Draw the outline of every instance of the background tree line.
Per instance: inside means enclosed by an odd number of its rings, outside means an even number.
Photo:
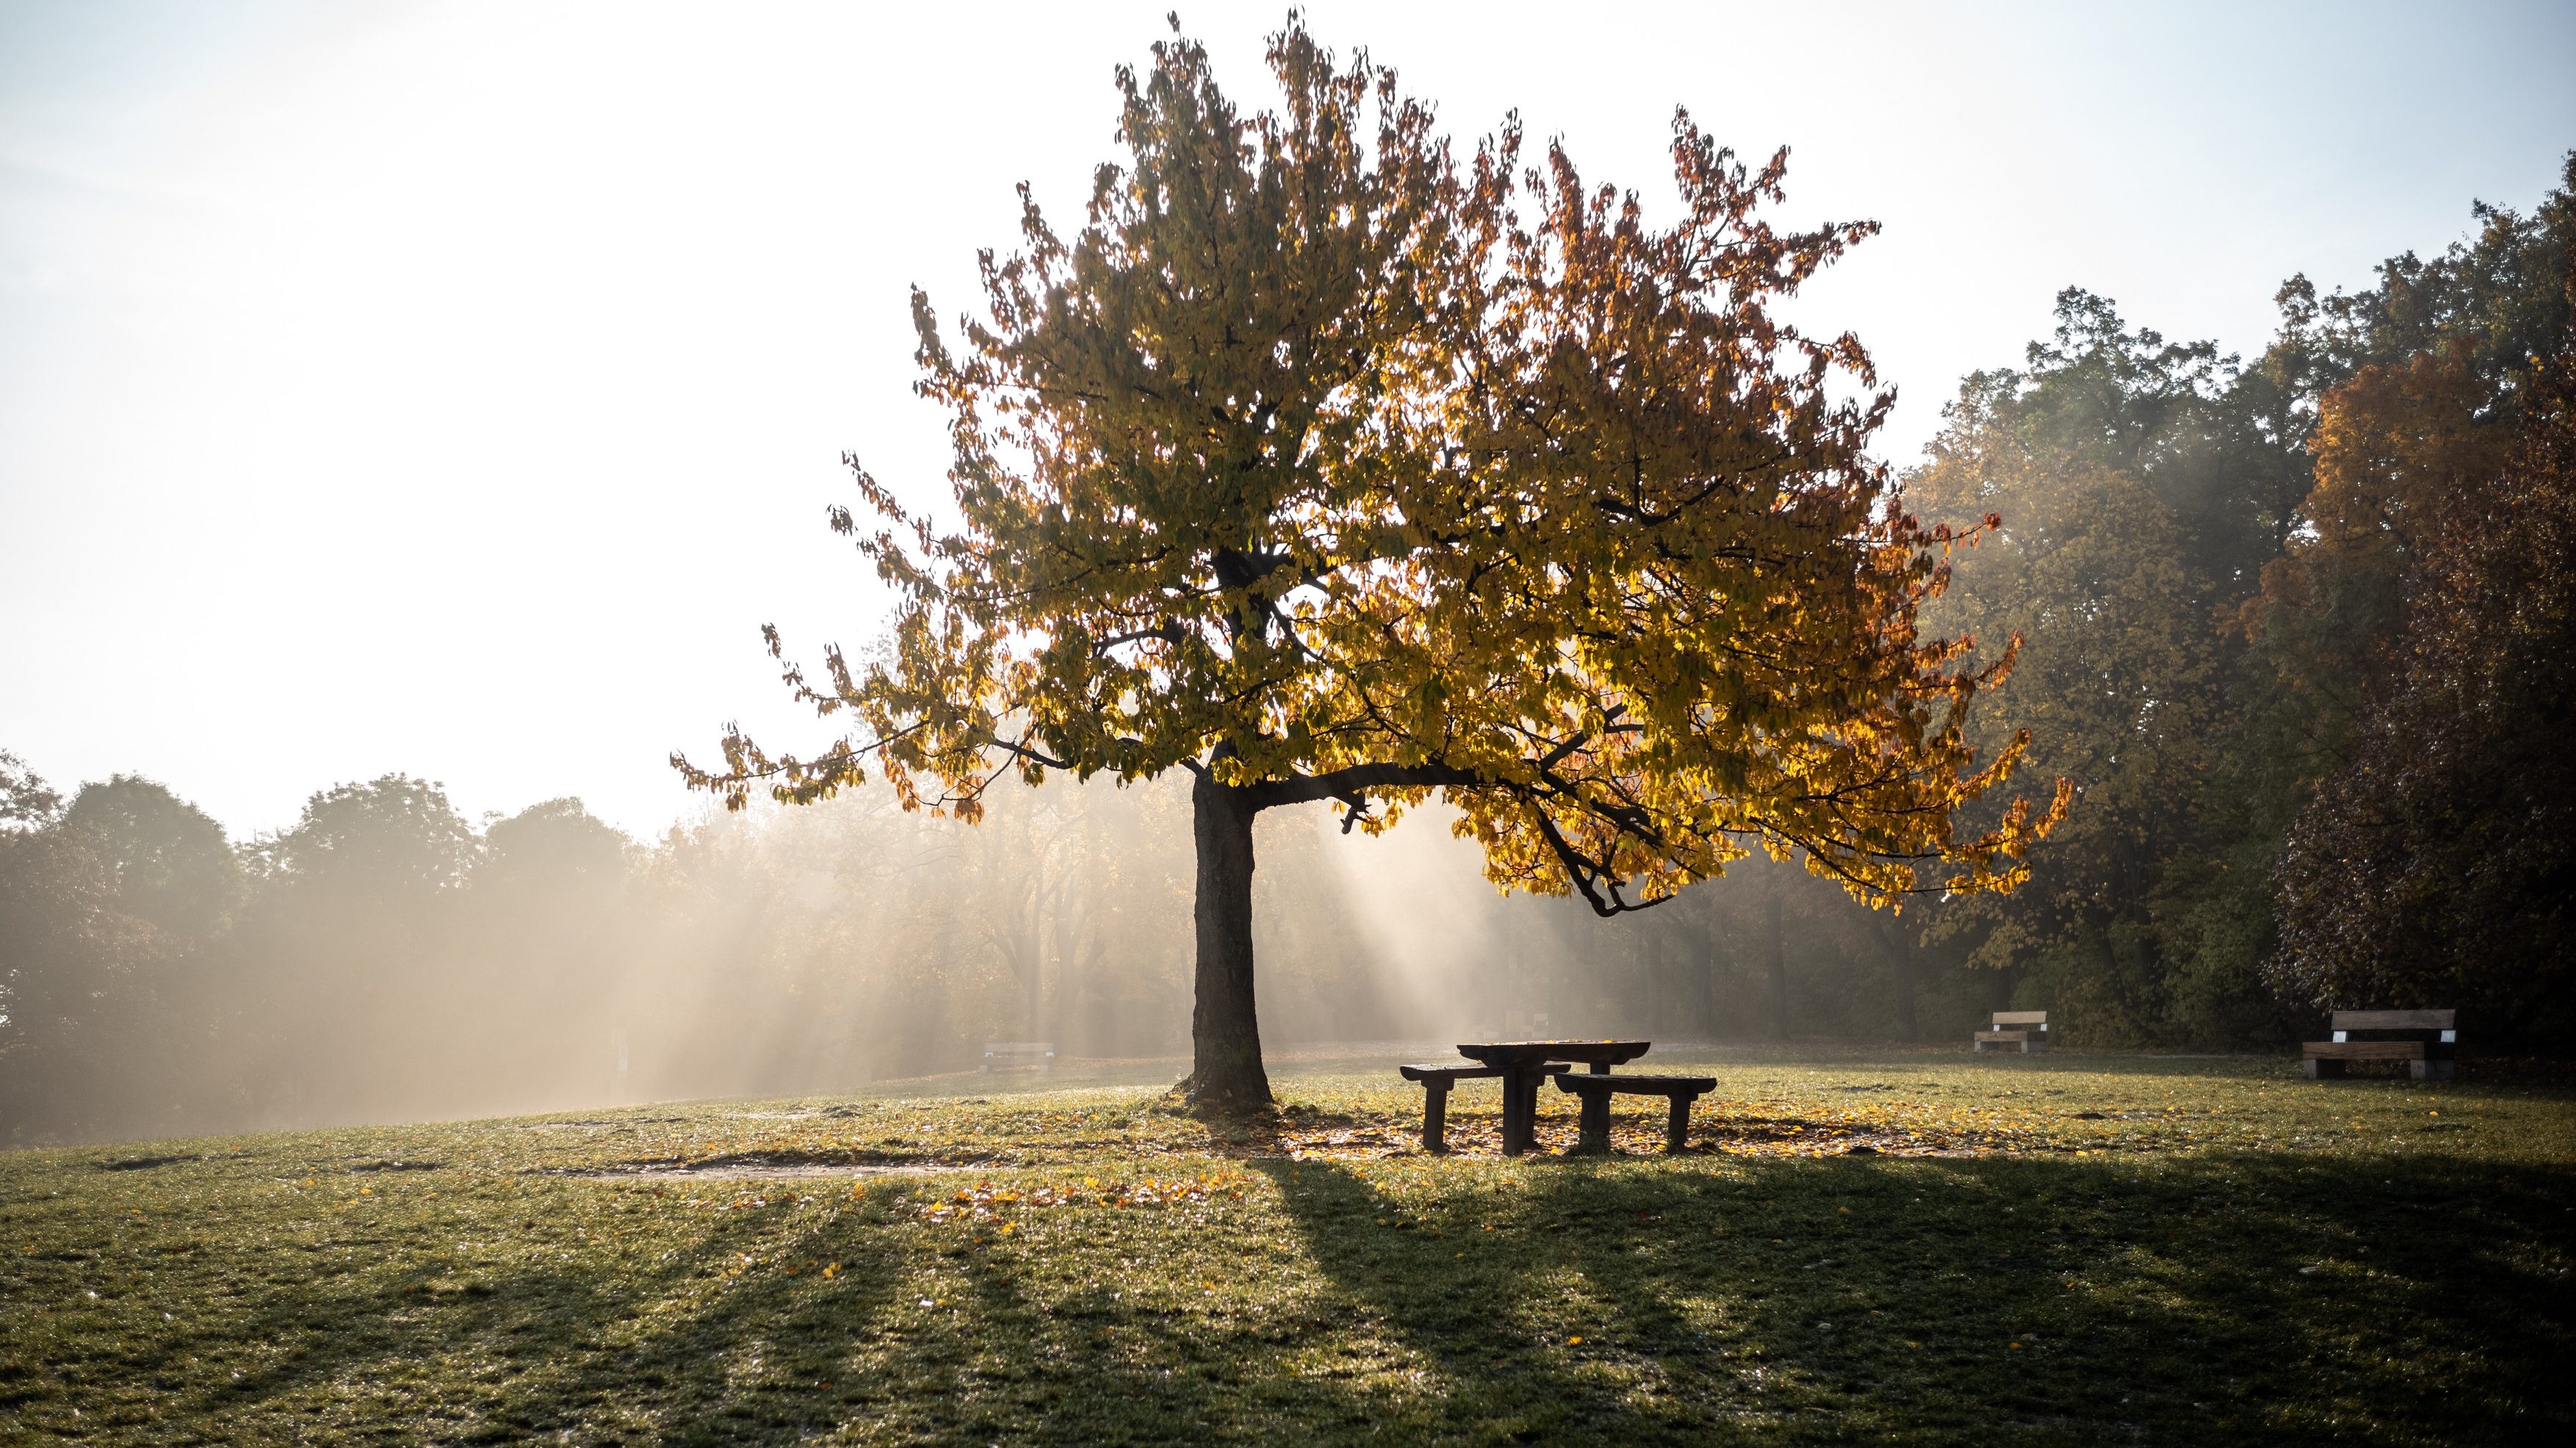
[[[0,759],[0,1140],[11,1145],[518,1111],[709,1095],[795,1092],[973,1067],[986,1040],[1043,1038],[1082,1058],[1178,1057],[1189,1044],[1192,874],[1187,783],[1050,785],[1001,795],[978,827],[907,814],[882,798],[714,817],[639,845],[563,798],[474,824],[433,783],[396,774],[315,793],[291,828],[244,843],[160,784],[126,775],[80,787],[67,801],[14,759]],[[1476,872],[1473,847],[1431,830],[1344,838],[1323,805],[1263,821],[1264,1026],[1285,1046],[1530,1029],[1648,1031],[1662,1036],[1898,1035],[1896,931],[1822,882],[1764,861],[1667,909],[1604,923],[1574,901],[1497,896]],[[1963,1032],[1986,986],[1955,969],[1924,982],[1924,1018]]]
[[[1427,830],[1340,839],[1322,808],[1263,818],[1258,879],[1265,1030],[1287,1044],[1494,1030],[1724,1037],[1954,1038],[1989,1006],[2049,1008],[2072,1044],[2245,1049],[2284,1041],[2330,1006],[2457,1004],[2483,1042],[2562,1041],[2576,1021],[2568,933],[2576,786],[2561,726],[2576,689],[2576,448],[2570,426],[2575,167],[2532,214],[2480,208],[2476,233],[2435,258],[2393,257],[2365,290],[2325,295],[2294,277],[2274,342],[2250,362],[2130,324],[2108,299],[2072,289],[2021,366],[1969,376],[1905,494],[1927,520],[2005,519],[1956,569],[1930,625],[2023,650],[1986,719],[1989,749],[2028,726],[2034,776],[2073,779],[2078,802],[2019,893],[1873,912],[1799,871],[1755,859],[1653,911],[1604,923],[1565,901],[1493,896],[1468,849]],[[1092,1058],[1178,1054],[1188,1041],[1191,871],[1188,799],[1180,788],[1062,784],[998,795],[980,827],[904,815],[883,800],[715,819],[640,845],[561,799],[476,824],[434,784],[396,774],[317,792],[292,828],[243,843],[162,785],[124,775],[61,795],[14,757],[0,756],[0,1142],[145,1136],[832,1086],[971,1066],[984,1039],[1041,1036]]]
[[[2563,1039],[2568,1020],[2569,779],[2561,733],[2575,644],[2568,605],[2576,479],[2567,469],[2570,245],[2576,238],[2576,156],[2564,184],[2528,216],[2481,206],[2475,234],[2435,258],[2394,257],[2364,291],[2323,296],[2303,277],[2284,285],[2276,339],[2250,363],[2125,323],[2109,300],[2073,289],[2060,296],[2056,337],[2031,347],[2024,367],[1970,376],[1908,494],[1930,518],[2001,511],[2005,529],[1961,566],[1933,626],[2025,645],[1993,718],[2033,730],[2032,768],[2076,780],[2079,802],[2020,894],[1925,911],[1924,939],[2008,983],[2017,1000],[2058,1010],[2077,1041],[2233,1047],[2280,1039],[2329,1007],[2458,1005],[2486,1041]]]

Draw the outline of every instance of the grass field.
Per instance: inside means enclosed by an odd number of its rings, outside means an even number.
[[[873,1094],[0,1154],[0,1437],[9,1441],[1130,1442],[2195,1442],[2254,1438],[2377,1443],[2576,1442],[2576,1092],[2496,1083],[2302,1082],[2285,1061],[1900,1054],[1809,1059],[1721,1052],[1687,1156],[1499,1159],[1490,1082],[1453,1097],[1453,1157],[1410,1151],[1420,1101],[1380,1057],[1281,1063],[1277,1126],[1213,1133],[1128,1074],[900,1083]],[[1620,1119],[1627,1144],[1660,1140],[1660,1102]],[[1554,1142],[1571,1138],[1571,1099],[1548,1094]]]

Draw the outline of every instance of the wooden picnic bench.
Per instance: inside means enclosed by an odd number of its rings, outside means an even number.
[[[2331,1041],[2303,1044],[2303,1072],[2310,1080],[2344,1076],[2353,1061],[2406,1062],[2413,1080],[2453,1080],[2457,1037],[2455,1009],[2417,1010],[2338,1011],[2330,1016]]]
[[[1407,1064],[1399,1067],[1400,1075],[1406,1080],[1422,1084],[1427,1092],[1422,1138],[1424,1150],[1433,1153],[1445,1153],[1445,1118],[1447,1097],[1454,1084],[1461,1079],[1506,1077],[1507,1067],[1462,1062],[1456,1063]],[[1570,1069],[1562,1064],[1541,1068],[1560,1073]]]
[[[1990,1028],[1973,1033],[1973,1050],[1979,1053],[2016,1047],[2023,1053],[2045,1052],[2048,1048],[2047,1013],[2043,1011],[2017,1012],[1999,1011],[1992,1014]]]
[[[1715,1078],[1703,1077],[1566,1073],[1554,1077],[1559,1090],[1580,1097],[1578,1153],[1607,1154],[1612,1149],[1609,1134],[1610,1099],[1613,1094],[1661,1095],[1669,1099],[1665,1150],[1672,1154],[1685,1150],[1690,1106],[1699,1096],[1715,1089]]]
[[[996,1069],[1027,1066],[1042,1072],[1051,1072],[1056,1056],[1054,1044],[1046,1042],[986,1042],[978,1072],[990,1072]]]
[[[1569,1063],[1587,1065],[1592,1073],[1601,1074],[1650,1050],[1648,1041],[1560,1040],[1460,1044],[1457,1048],[1466,1062],[1400,1066],[1400,1075],[1426,1087],[1424,1143],[1427,1150],[1444,1151],[1446,1094],[1458,1079],[1499,1077],[1502,1087],[1502,1153],[1507,1156],[1521,1156],[1533,1140],[1538,1089],[1546,1079],[1568,1073]]]
[[[1522,1155],[1534,1140],[1536,1107],[1540,1085],[1551,1076],[1564,1074],[1558,1063],[1584,1064],[1592,1074],[1607,1074],[1613,1066],[1630,1061],[1650,1050],[1652,1043],[1634,1040],[1557,1040],[1541,1041],[1462,1043],[1456,1046],[1462,1056],[1504,1069],[1502,1149],[1506,1156]]]

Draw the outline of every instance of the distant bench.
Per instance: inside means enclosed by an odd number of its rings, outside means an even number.
[[[1056,1053],[1053,1043],[1039,1042],[987,1042],[984,1047],[979,1071],[985,1072],[1016,1067],[1032,1067],[1041,1072],[1052,1071]]]
[[[2413,1080],[2453,1080],[2457,1037],[2455,1009],[2334,1012],[2330,1019],[2331,1041],[2304,1043],[2302,1069],[2309,1080],[2344,1076],[2351,1061],[2405,1062]]]
[[[1716,1078],[1568,1072],[1554,1078],[1560,1091],[1580,1097],[1578,1153],[1605,1154],[1611,1151],[1609,1132],[1610,1097],[1614,1094],[1664,1095],[1669,1102],[1665,1150],[1671,1154],[1685,1150],[1690,1104],[1716,1086]]]
[[[2024,1053],[2045,1052],[2048,1048],[2047,1013],[2043,1011],[2011,1012],[2000,1011],[1992,1013],[1990,1029],[1973,1033],[1974,1051],[1979,1052],[2016,1048]]]

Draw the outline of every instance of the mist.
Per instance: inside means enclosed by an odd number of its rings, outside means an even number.
[[[819,1093],[976,1070],[988,1041],[1050,1041],[1065,1062],[1163,1062],[1185,1074],[1191,993],[1193,869],[1185,782],[998,787],[980,824],[902,810],[885,794],[703,818],[636,842],[566,798],[471,822],[438,783],[397,774],[316,792],[292,827],[241,842],[160,784],[126,775],[58,794],[25,769],[9,769],[10,826],[0,834],[0,949],[11,964],[0,1022],[0,1140],[12,1146],[580,1109],[668,1099]],[[1321,806],[1262,817],[1256,878],[1262,1028],[1269,1051],[1381,1042],[1390,1053],[1493,1032],[1642,1033],[1660,1041],[1903,1035],[1906,1016],[1887,914],[1865,910],[1797,871],[1757,860],[1641,915],[1603,922],[1577,901],[1498,895],[1437,805],[1372,838]],[[1923,1021],[1965,1031],[1993,975],[1924,970]]]

